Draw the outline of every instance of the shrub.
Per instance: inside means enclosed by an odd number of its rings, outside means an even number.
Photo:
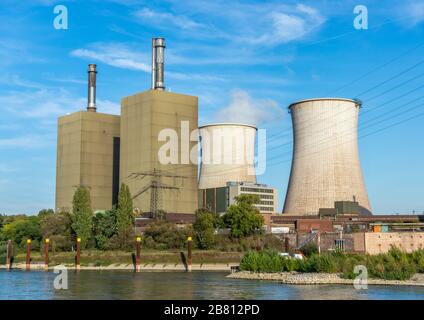
[[[149,245],[154,249],[181,249],[186,247],[187,237],[192,235],[192,230],[190,227],[180,228],[174,224],[163,220],[159,220],[149,224],[145,231],[144,244],[146,247]]]
[[[318,248],[316,244],[314,243],[308,243],[303,247],[299,250],[307,257],[308,257],[314,254],[317,254],[318,252]]]
[[[249,250],[243,258],[240,264],[240,269],[243,270],[255,272],[261,272],[268,273],[279,272],[283,271],[283,267],[285,262],[284,260],[289,260],[282,257],[277,252],[272,250],[267,250],[261,251]]]

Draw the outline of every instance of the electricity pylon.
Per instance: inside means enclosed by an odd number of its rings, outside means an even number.
[[[143,179],[148,176],[152,177],[151,182],[147,184],[132,197],[133,200],[148,190],[151,190],[150,205],[150,212],[153,218],[158,218],[161,205],[161,191],[165,189],[170,190],[179,190],[180,188],[175,185],[175,179],[179,178],[183,179],[188,177],[186,176],[176,175],[162,170],[154,169],[151,171],[145,171],[132,173],[128,178],[138,179],[137,178]],[[163,177],[174,178],[174,185],[163,184],[160,180]]]

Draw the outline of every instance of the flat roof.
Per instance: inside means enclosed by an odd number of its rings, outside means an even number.
[[[347,98],[329,97],[324,97],[320,98],[315,98],[305,99],[294,102],[290,104],[288,108],[290,109],[293,106],[304,102],[317,101],[327,100],[340,101],[352,102],[360,106],[362,105],[362,102],[359,100],[351,99]]]

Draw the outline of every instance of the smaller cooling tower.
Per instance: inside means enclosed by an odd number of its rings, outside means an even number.
[[[201,146],[201,160],[199,184],[199,189],[204,189],[224,187],[228,181],[243,182],[251,182],[256,183],[256,177],[254,165],[254,152],[257,127],[251,125],[232,123],[220,123],[218,124],[211,124],[199,127],[199,131]]]

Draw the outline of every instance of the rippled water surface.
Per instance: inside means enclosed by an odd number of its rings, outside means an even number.
[[[295,286],[263,281],[230,279],[224,278],[228,273],[218,272],[148,272],[136,273],[125,271],[83,271],[76,273],[72,270],[68,272],[68,290],[55,290],[53,285],[56,275],[52,272],[33,271],[29,272],[19,271],[9,271],[0,270],[0,300],[9,299],[147,299],[272,299],[280,300],[319,299],[424,299],[424,287],[390,286],[371,286],[366,290],[355,290],[351,285],[307,285]]]

